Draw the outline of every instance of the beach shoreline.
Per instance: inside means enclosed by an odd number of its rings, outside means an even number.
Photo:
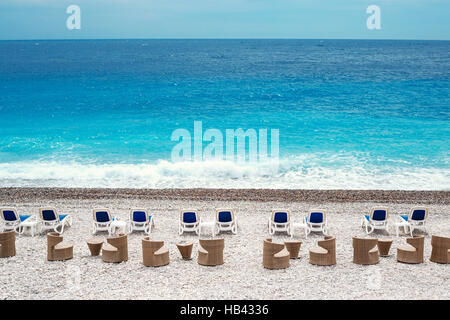
[[[115,199],[119,198],[128,199],[167,200],[199,200],[222,201],[245,201],[268,202],[275,201],[298,202],[377,202],[402,203],[443,204],[450,204],[450,191],[434,191],[386,190],[322,190],[292,189],[210,189],[202,188],[180,189],[144,189],[122,188],[39,188],[14,187],[0,188],[0,201],[9,201],[43,199],[69,199],[78,200]]]

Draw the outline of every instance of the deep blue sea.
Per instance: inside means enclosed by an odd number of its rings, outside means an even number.
[[[83,41],[0,41],[0,186],[124,187],[168,188],[177,187],[340,189],[393,189],[450,190],[450,41],[296,40],[87,40]],[[194,134],[194,121],[202,121],[203,130],[216,129],[225,135],[226,129],[279,129],[279,170],[269,173],[264,169],[265,163],[242,163],[204,160],[173,162],[170,154],[178,142],[170,140],[174,129],[183,128]]]

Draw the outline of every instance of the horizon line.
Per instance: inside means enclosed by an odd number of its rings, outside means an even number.
[[[450,39],[406,39],[384,38],[370,39],[372,38],[288,38],[290,37],[282,38],[219,38],[212,38],[207,37],[201,38],[177,38],[173,37],[163,38],[164,37],[158,38],[141,38],[138,37],[134,38],[50,38],[10,39],[0,39],[0,41],[92,41],[115,40],[348,40],[371,41],[450,41]]]

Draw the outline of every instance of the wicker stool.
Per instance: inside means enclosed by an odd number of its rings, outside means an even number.
[[[387,257],[385,256],[389,256],[389,251],[391,247],[393,240],[391,239],[378,239],[378,247],[380,256]]]
[[[190,260],[191,258],[193,247],[193,242],[191,241],[183,241],[176,244],[179,251],[181,255],[184,260]]]
[[[336,265],[336,241],[335,237],[329,236],[324,236],[324,240],[318,241],[318,247],[313,248],[309,250],[310,256],[310,263],[312,264],[324,266]]]
[[[285,241],[284,243],[287,250],[289,251],[291,260],[292,259],[297,259],[299,254],[300,249],[302,242],[300,241]]]
[[[47,261],[56,261],[72,259],[73,257],[73,245],[69,244],[63,244],[63,237],[58,234],[60,233],[55,232],[51,232],[47,234]]]
[[[443,237],[432,235],[431,243],[432,247],[432,251],[431,255],[430,260],[431,261],[438,263],[442,263],[446,264],[450,263],[450,238],[446,237]]]
[[[91,238],[86,241],[92,256],[98,256],[100,253],[104,240],[101,238],[93,237],[95,238]]]
[[[147,235],[142,241],[143,259],[143,263],[145,266],[156,267],[163,266],[169,264],[169,250],[164,247],[164,241],[152,241]]]
[[[286,248],[284,244],[274,243],[270,238],[264,240],[263,245],[263,264],[264,268],[271,269],[282,269],[290,267],[290,253]]]
[[[115,263],[123,262],[128,260],[128,243],[126,234],[120,234],[117,236],[107,238],[107,243],[104,244],[102,250],[102,259],[104,262]]]
[[[353,237],[353,246],[354,250],[353,257],[353,263],[358,264],[364,265],[368,265],[377,264],[379,261],[379,253],[377,245],[378,241],[377,239]]]
[[[220,238],[218,239],[200,239],[199,241],[200,247],[198,251],[198,264],[208,266],[213,266],[220,265],[224,263],[223,258],[224,242],[224,238]]]
[[[14,256],[16,255],[15,242],[15,232],[13,230],[9,231],[0,233],[0,258],[4,258]]]
[[[407,244],[399,246],[397,249],[397,260],[400,262],[415,264],[423,262],[424,248],[424,236],[420,235],[421,236],[415,236],[412,238],[406,238]]]

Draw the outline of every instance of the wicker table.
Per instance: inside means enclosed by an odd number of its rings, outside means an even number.
[[[299,254],[300,249],[302,242],[300,241],[288,241],[284,242],[285,245],[290,254],[290,259],[297,259]]]
[[[387,256],[389,255],[389,251],[393,241],[392,239],[378,239],[378,247],[380,254],[380,256]]]
[[[102,238],[98,238],[94,237],[95,238],[91,238],[86,241],[92,256],[98,256],[100,253],[104,241]]]
[[[176,245],[181,254],[183,259],[188,260],[192,259],[191,258],[192,251],[193,247],[193,242],[191,241],[181,241],[176,244]]]

